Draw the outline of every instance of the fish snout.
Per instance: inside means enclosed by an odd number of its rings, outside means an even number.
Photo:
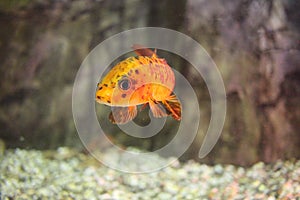
[[[109,89],[105,89],[100,87],[96,92],[95,99],[96,97],[96,100],[98,103],[110,105],[111,103],[111,91]]]

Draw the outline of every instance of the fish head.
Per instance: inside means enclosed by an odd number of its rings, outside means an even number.
[[[97,89],[95,97],[97,102],[101,104],[103,104],[111,106],[120,106],[124,107],[127,106],[131,106],[132,102],[132,94],[135,92],[136,88],[136,77],[128,75],[128,73],[124,73],[124,71],[112,70],[100,81],[97,87]]]
[[[135,91],[135,89],[134,84],[135,80],[132,80],[130,77],[124,76],[118,80],[115,84],[99,83],[98,86],[96,93],[96,100],[98,103],[105,104],[111,106],[131,106],[132,102],[132,95]]]

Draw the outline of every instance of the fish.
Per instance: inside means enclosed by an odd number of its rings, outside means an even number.
[[[137,106],[142,105],[140,110],[143,110],[148,104],[154,117],[159,118],[171,116],[177,121],[181,121],[181,103],[173,91],[175,86],[175,76],[173,71],[164,58],[159,58],[156,52],[156,48],[154,51],[138,44],[134,44],[132,47],[137,56],[132,56],[123,60],[114,66],[103,78],[97,85],[97,88],[95,94],[95,99],[97,103],[103,104],[111,107],[111,111],[109,115],[109,120],[114,124],[125,124],[132,120],[137,116],[138,110]]]

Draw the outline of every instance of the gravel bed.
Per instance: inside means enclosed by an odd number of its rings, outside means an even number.
[[[231,165],[220,165],[210,166],[192,161],[185,163],[175,162],[170,166],[156,172],[144,174],[133,174],[123,173],[103,166],[90,157],[67,148],[60,148],[56,151],[46,151],[24,150],[18,149],[5,151],[4,155],[0,157],[0,199],[87,199],[91,200],[96,199],[139,199],[143,200],[152,199],[258,199],[300,199],[300,161],[277,161],[276,163],[268,165],[260,162],[249,168],[245,168]]]

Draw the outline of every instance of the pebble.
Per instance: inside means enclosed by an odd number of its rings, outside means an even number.
[[[182,163],[178,161],[173,162],[170,166],[156,172],[143,174],[132,174],[120,172],[106,167],[99,164],[89,166],[84,162],[92,159],[87,155],[80,154],[74,150],[65,147],[61,147],[56,151],[52,151],[53,155],[41,151],[16,149],[4,151],[0,166],[0,175],[1,194],[2,199],[115,199],[135,199],[139,200],[162,199],[263,199],[271,200],[280,199],[296,199],[300,197],[299,193],[300,189],[300,161],[279,161],[273,164],[267,164],[260,162],[248,168],[239,167],[232,165],[224,165],[218,164],[214,166],[210,166],[193,161]],[[154,164],[152,160],[146,161],[139,164],[141,168],[147,168],[147,165]],[[154,156],[156,162],[165,162],[168,160],[158,156]],[[116,154],[113,153],[107,157],[112,157]]]

